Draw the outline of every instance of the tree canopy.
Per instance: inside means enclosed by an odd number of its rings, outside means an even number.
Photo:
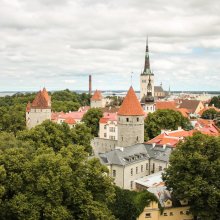
[[[213,97],[212,98],[210,102],[209,105],[210,106],[214,105],[215,107],[220,108],[220,96],[215,96]]]
[[[104,117],[103,116],[103,114],[101,110],[102,109],[97,108],[92,108],[88,110],[84,115],[82,120],[86,125],[87,127],[91,128],[91,132],[93,136],[97,137],[98,136],[99,126],[99,122],[100,118]]]
[[[85,147],[85,150],[90,153],[91,153],[91,148],[90,144],[92,137],[91,133],[91,129],[87,127],[83,124],[77,124],[74,128],[70,129],[70,128],[66,123],[58,124],[52,122],[48,120],[46,120],[41,124],[29,130],[21,131],[23,132],[18,133],[18,139],[20,140],[32,142],[33,144],[36,148],[40,146],[45,145],[52,148],[55,152],[59,151],[62,147],[66,147],[70,144],[77,144]]]
[[[25,130],[26,126],[25,118],[26,106],[29,100],[32,102],[36,95],[36,93],[17,93],[11,96],[0,97],[0,131],[12,132],[15,134],[21,130]],[[52,107],[52,111],[60,112],[61,111],[65,112],[72,111],[76,111],[81,106],[89,105],[90,99],[90,95],[85,93],[79,94],[66,89],[67,90],[58,91],[51,93]]]
[[[146,206],[151,202],[149,201],[154,201],[158,202],[157,198],[151,193],[146,190],[138,192],[137,191],[133,191],[122,189],[118,187],[115,187],[115,189],[116,197],[114,202],[111,207],[112,212],[117,219],[122,220],[126,219],[127,220],[136,220],[138,216],[142,213],[145,207]]]
[[[214,220],[219,218],[220,212],[220,137],[215,137],[204,135],[200,133],[196,133],[193,137],[190,137],[185,140],[186,141],[179,143],[175,151],[173,151],[170,157],[170,166],[168,167],[163,175],[163,179],[166,185],[173,193],[175,198],[180,199],[188,199],[190,206],[191,211],[193,215],[201,217],[201,219],[207,219]]]
[[[208,119],[212,120],[219,116],[220,114],[220,113],[215,110],[214,108],[211,108],[206,110],[202,113],[201,117],[204,119]]]
[[[179,126],[187,130],[191,129],[192,127],[190,123],[189,119],[185,118],[180,112],[172,110],[167,110],[158,110],[153,113],[149,113],[146,119],[145,120],[145,139],[146,141],[149,137],[151,139],[160,134],[162,129],[174,130],[178,129]]]
[[[112,184],[112,180],[106,175],[108,169],[101,165],[97,159],[93,159],[89,160],[84,150],[81,146],[73,145],[61,148],[59,152],[54,152],[52,148],[42,147],[35,149],[30,146],[21,146],[18,141],[15,147],[1,149],[0,160],[0,219],[6,220],[19,219],[23,220],[28,219],[115,219],[108,207],[109,204],[113,202],[114,194],[114,188]]]

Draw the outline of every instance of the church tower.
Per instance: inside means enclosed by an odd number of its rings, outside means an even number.
[[[144,112],[142,108],[132,87],[131,86],[118,112],[118,116],[117,120],[118,126],[118,146],[121,147],[125,147],[144,142]]]
[[[148,43],[148,38],[146,42],[145,60],[144,70],[142,74],[141,72],[140,79],[140,100],[142,100],[148,93],[148,96],[150,91],[152,97],[154,97],[154,75],[150,68],[149,52]]]

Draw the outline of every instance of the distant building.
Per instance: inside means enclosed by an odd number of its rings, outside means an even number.
[[[90,100],[90,104],[91,108],[101,108],[105,107],[105,100],[102,95],[101,92],[102,91],[96,90]]]
[[[198,115],[201,110],[204,109],[204,106],[202,102],[198,100],[181,100],[181,102],[179,108],[183,108],[187,109],[190,113],[192,115],[196,115],[194,116]]]
[[[26,125],[28,129],[30,129],[40,124],[44,121],[47,120],[51,120],[51,98],[45,88],[44,89],[39,91],[36,96],[32,103],[29,102],[27,105],[26,110]]]
[[[154,89],[154,95],[156,100],[165,98],[168,94],[167,92],[163,90],[162,84],[159,86],[155,86]]]

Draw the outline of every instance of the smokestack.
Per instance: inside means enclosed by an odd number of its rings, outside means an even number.
[[[92,77],[93,76],[89,75],[89,93],[91,96],[92,92]]]

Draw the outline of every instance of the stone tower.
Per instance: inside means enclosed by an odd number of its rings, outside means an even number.
[[[44,121],[48,119],[51,120],[51,98],[45,88],[44,89],[39,91],[36,96],[32,103],[28,102],[26,109],[26,125],[28,129],[30,129],[40,124]]]
[[[125,147],[133,145],[137,143],[143,143],[144,141],[144,113],[142,108],[132,87],[131,86],[118,112],[118,116],[117,120],[118,126],[118,146],[121,147]]]
[[[101,91],[97,90],[96,90],[90,100],[90,107],[93,108],[101,108],[105,107],[104,99],[101,93]]]
[[[153,98],[154,96],[154,75],[150,68],[149,52],[148,45],[148,38],[146,42],[145,60],[144,70],[142,74],[141,72],[140,79],[140,100],[141,100],[146,96],[149,91],[149,89]],[[150,83],[150,88],[149,86]]]

